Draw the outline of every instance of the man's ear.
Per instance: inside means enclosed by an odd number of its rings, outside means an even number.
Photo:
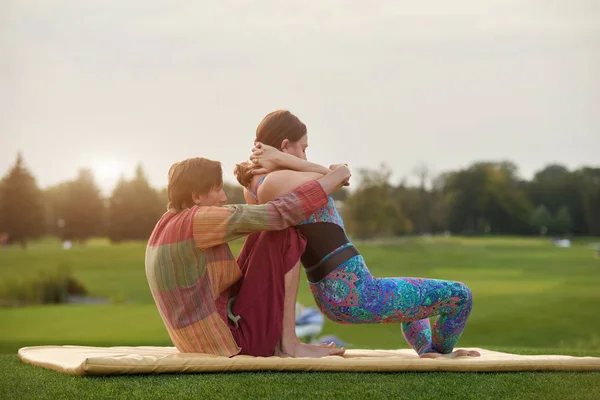
[[[192,192],[192,201],[194,204],[198,204],[201,200],[201,196],[195,192]]]
[[[282,143],[279,150],[282,151],[286,149],[287,149],[287,148],[290,143],[289,139],[284,139],[282,142]]]

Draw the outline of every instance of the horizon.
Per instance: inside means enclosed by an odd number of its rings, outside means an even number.
[[[19,152],[22,156],[24,166],[33,176],[39,189],[46,190],[62,183],[75,180],[80,170],[85,169],[89,170],[93,174],[94,181],[100,191],[102,196],[110,196],[121,179],[130,180],[134,178],[137,167],[141,166],[151,187],[158,191],[163,190],[167,188],[167,181],[162,185],[156,185],[149,179],[146,168],[142,162],[136,163],[131,170],[123,173],[120,169],[117,176],[115,170],[107,171],[108,175],[109,186],[102,185],[103,180],[102,175],[98,176],[98,171],[92,168],[84,167],[76,168],[71,176],[48,185],[40,185],[37,175],[31,168],[25,155],[21,152]],[[511,162],[513,160],[475,160],[463,166],[449,170],[441,171],[433,171],[429,170],[426,186],[429,186],[434,179],[441,174],[449,172],[453,172],[465,169],[477,163],[483,163],[488,162],[493,163],[506,161]],[[517,164],[517,177],[522,180],[527,181],[531,181],[536,173],[552,165],[559,165],[565,167],[571,172],[585,167],[600,168],[600,164],[591,164],[587,165],[583,164],[575,168],[571,168],[565,164],[554,162],[550,162],[545,164],[537,170],[529,177],[523,177]],[[421,164],[415,166],[411,172],[404,175],[399,175],[399,179],[391,179],[392,185],[399,185],[404,181],[410,186],[415,186],[419,184],[415,170],[422,166],[427,166],[427,164]],[[235,186],[239,185],[232,173],[230,178],[226,176],[225,170],[223,170],[223,182]],[[0,175],[0,180],[6,177],[11,168],[15,165],[17,154],[14,158],[8,169]],[[353,170],[350,165],[353,176],[351,182],[355,182],[359,177],[358,170]],[[353,191],[354,185],[352,185],[345,190]],[[372,171],[379,169],[377,168],[367,168]]]

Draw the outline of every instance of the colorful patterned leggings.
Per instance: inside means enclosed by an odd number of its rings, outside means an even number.
[[[472,293],[463,283],[443,280],[412,278],[374,278],[370,273],[362,256],[358,255],[348,260],[317,283],[310,283],[311,291],[320,310],[330,319],[339,323],[351,324],[374,323],[401,323],[403,335],[412,348],[420,355],[430,352],[451,353],[463,332],[472,307]],[[437,316],[432,328],[428,317]]]

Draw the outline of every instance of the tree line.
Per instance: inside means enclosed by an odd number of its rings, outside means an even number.
[[[344,212],[350,233],[360,238],[398,235],[410,233],[434,233],[447,232],[464,235],[500,234],[505,235],[571,235],[600,236],[600,168],[585,167],[571,171],[562,165],[552,164],[537,172],[531,180],[519,179],[516,164],[506,162],[477,162],[466,168],[431,176],[426,167],[420,167],[417,172],[420,184],[411,186],[404,181],[397,185],[390,183],[391,172],[384,164],[379,170],[363,170],[359,172],[360,180],[359,186],[348,198],[344,207]]]
[[[361,169],[351,191],[343,190],[334,195],[340,207],[349,235],[362,239],[410,234],[449,232],[456,234],[473,235],[489,234],[544,235],[600,235],[600,168],[586,167],[571,171],[560,165],[550,165],[539,171],[530,181],[519,179],[516,165],[510,162],[478,162],[464,169],[444,173],[434,176],[422,165],[416,172],[420,183],[416,185],[408,185],[405,180],[397,184],[391,183],[391,171],[384,164],[377,170]],[[19,154],[14,164],[0,182],[0,232],[11,243],[26,245],[27,241],[48,234],[67,240],[83,242],[92,237],[107,237],[115,243],[127,240],[147,240],[158,218],[166,211],[167,197],[166,189],[157,190],[150,185],[141,166],[137,167],[134,177],[129,180],[122,178],[108,198],[103,197],[90,170],[81,169],[75,179],[41,190]],[[225,190],[231,204],[244,203],[243,191],[240,185],[225,183]]]

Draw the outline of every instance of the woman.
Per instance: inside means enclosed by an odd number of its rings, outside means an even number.
[[[472,296],[470,290],[461,282],[415,278],[375,278],[370,273],[364,259],[346,236],[343,222],[331,197],[328,204],[295,227],[308,239],[302,259],[313,296],[319,308],[329,319],[341,323],[355,324],[366,323],[401,323],[403,335],[412,348],[423,358],[467,356],[480,356],[477,351],[453,350],[464,329],[472,307]],[[295,157],[305,160],[308,143],[306,126],[295,116],[288,111],[279,110],[268,114],[258,126],[256,134],[256,145],[251,159],[263,168],[257,168],[249,163],[238,164],[234,172],[239,182],[246,188],[245,196],[248,203],[265,203],[327,172],[327,168],[306,162],[302,167],[304,172],[289,170],[274,170],[280,165],[290,166],[289,157]],[[434,325],[430,326],[429,317],[436,317]]]

